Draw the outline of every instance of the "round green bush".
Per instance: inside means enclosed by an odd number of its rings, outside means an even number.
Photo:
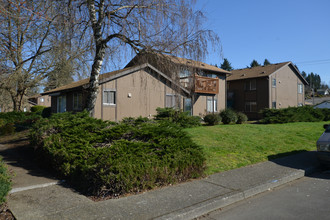
[[[247,120],[248,122],[248,117],[243,113],[242,112],[238,112],[237,115],[237,119],[236,123],[238,124],[242,124],[246,122]]]
[[[208,114],[204,117],[204,121],[207,125],[211,125],[211,126],[219,124],[221,122],[221,118],[219,114]]]
[[[237,114],[231,109],[226,109],[221,112],[220,113],[220,117],[222,118],[222,122],[225,124],[236,123],[237,119]]]
[[[35,105],[36,106],[32,106],[30,110],[32,111],[30,112],[42,112],[46,107],[45,106]]]

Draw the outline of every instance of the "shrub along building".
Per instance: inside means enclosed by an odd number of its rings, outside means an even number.
[[[151,117],[156,114],[156,107],[173,107],[188,111],[192,115],[202,116],[212,112],[217,112],[226,107],[226,78],[229,72],[216,67],[200,62],[166,55],[155,54],[151,55],[138,55],[130,61],[124,69],[100,75],[100,85],[94,111],[94,117],[106,120],[118,121],[126,117]],[[90,78],[87,78],[43,93],[43,95],[50,95],[52,112],[78,111],[82,111],[85,103],[86,96],[86,89]]]
[[[304,105],[304,86],[308,84],[297,68],[290,62],[281,63],[242,69],[233,70],[231,75],[227,78],[228,98],[228,107],[233,108],[234,110],[243,112],[251,119],[258,119],[262,116],[259,114],[260,110],[267,108],[284,108]]]

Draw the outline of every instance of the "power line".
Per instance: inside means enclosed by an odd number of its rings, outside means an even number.
[[[330,63],[330,59],[326,59],[322,60],[318,60],[308,61],[294,62],[297,64],[302,64],[304,63],[308,64],[312,64],[317,63],[315,64],[320,63],[320,64],[325,63]]]

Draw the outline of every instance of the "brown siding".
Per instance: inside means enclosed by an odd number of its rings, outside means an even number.
[[[259,111],[265,108],[269,108],[268,97],[268,80],[267,76],[262,78],[256,78],[256,90],[252,90],[252,91],[245,90],[245,83],[250,80],[255,80],[253,79],[236,80],[228,82],[228,91],[233,93],[234,94],[233,98],[233,109],[237,111],[244,112],[249,118],[250,119],[255,119],[260,118]],[[246,102],[256,102],[256,110],[252,112],[249,112],[245,111],[245,106]]]
[[[176,94],[169,86],[165,85],[165,82],[152,73],[149,73],[141,69],[140,71],[133,73],[103,84],[98,95],[96,105],[95,117],[105,119],[103,120],[119,121],[126,117],[136,117],[140,116],[147,117],[155,116],[157,107],[165,107],[165,94]],[[107,89],[116,91],[116,105],[103,105],[102,98],[103,90],[107,90]],[[181,107],[182,103],[180,103]]]

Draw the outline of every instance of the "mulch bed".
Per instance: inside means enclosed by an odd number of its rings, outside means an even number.
[[[16,220],[16,219],[8,208],[8,205],[5,203],[1,205],[0,208],[0,220]]]

